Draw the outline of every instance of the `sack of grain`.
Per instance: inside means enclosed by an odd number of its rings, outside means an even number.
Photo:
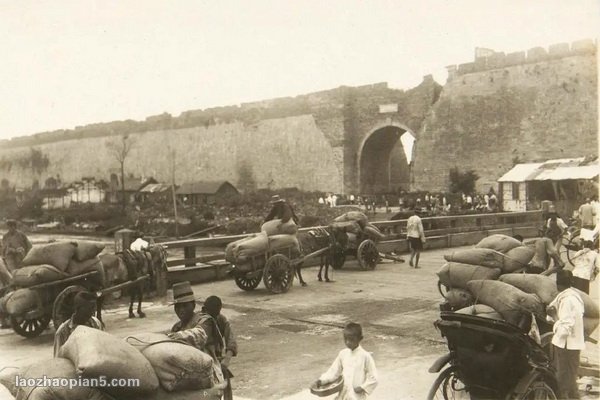
[[[464,290],[460,289],[451,289],[446,293],[445,298],[450,305],[453,309],[461,309],[470,305],[473,304],[473,296],[468,292]]]
[[[97,400],[109,400],[111,398],[98,389],[92,387],[80,386],[76,384],[69,388],[68,380],[77,380],[78,376],[75,368],[72,362],[63,358],[54,358],[35,363],[23,369],[25,371],[18,377],[26,379],[39,379],[44,377],[59,384],[54,384],[46,386],[19,386],[17,390],[16,400],[80,400],[84,399]],[[67,384],[61,383],[60,379],[66,379]],[[89,382],[91,386],[97,382]]]
[[[541,319],[545,319],[545,312],[543,303],[536,295],[528,294],[517,288],[507,283],[493,280],[473,280],[467,283],[467,287],[469,291],[474,297],[476,301],[489,306],[501,314],[506,321],[515,325],[519,323],[523,314],[532,313]]]
[[[437,272],[440,282],[449,288],[454,288],[467,289],[467,283],[471,280],[484,280],[489,279],[493,280],[498,279],[501,273],[500,269],[494,268],[490,268],[472,265],[457,263],[447,263]]]
[[[127,338],[127,342],[138,349],[151,364],[163,388],[167,391],[206,389],[214,386],[213,375],[213,360],[209,355],[194,347],[171,339],[166,334],[148,333],[134,335]]]
[[[265,253],[268,247],[268,243],[269,239],[265,232],[262,232],[250,238],[247,238],[247,240],[240,241],[233,249],[234,260],[238,261],[240,258],[244,259]]]
[[[495,250],[505,254],[509,251],[516,247],[521,246],[521,242],[509,236],[500,234],[493,234],[481,240],[475,247],[478,248],[485,248]]]
[[[57,242],[53,243],[33,246],[22,261],[22,266],[27,266],[49,264],[62,271],[65,271],[69,262],[75,255],[77,244],[73,242]]]
[[[348,234],[352,233],[353,234],[357,235],[361,233],[362,229],[358,222],[354,221],[339,221],[335,222],[332,222],[329,226],[334,229],[341,230],[342,230]]]
[[[78,261],[84,261],[95,257],[103,251],[106,246],[102,243],[98,242],[86,241],[79,241],[78,240],[74,258]]]
[[[5,302],[5,308],[7,313],[11,315],[20,315],[32,310],[37,307],[39,298],[37,292],[26,288],[22,288],[8,294],[7,295],[8,297]]]
[[[21,368],[17,367],[12,367],[4,367],[0,369],[0,384],[4,385],[12,396],[16,396],[17,391],[17,387],[15,385],[15,377],[21,373]]]
[[[364,229],[365,235],[370,239],[377,242],[378,241],[382,240],[386,237],[385,236],[376,226],[369,223]]]
[[[471,306],[460,309],[456,313],[471,315],[497,320],[503,320],[502,316],[496,311],[492,308],[486,305],[482,304],[476,304]]]
[[[577,291],[583,301],[584,305],[584,317],[591,318],[600,318],[600,310],[595,300],[587,294],[579,289],[573,288]]]
[[[122,339],[99,330],[80,325],[77,326],[60,350],[59,356],[70,360],[75,366],[77,373],[89,378],[104,376],[109,380],[114,378],[121,379],[137,379],[140,385],[114,388],[107,388],[107,392],[116,396],[124,396],[132,394],[150,392],[157,389],[159,385],[158,379],[151,364],[139,351]]]
[[[583,318],[584,334],[587,336],[591,336],[597,328],[600,320],[597,318],[592,318],[585,317]]]
[[[503,270],[505,262],[505,258],[503,254],[494,250],[482,248],[473,248],[471,249],[459,250],[447,255],[444,255],[444,259],[447,261],[493,268],[499,268]]]
[[[69,275],[59,270],[51,265],[37,265],[35,266],[29,266],[20,268],[14,271],[12,284],[21,287],[27,287],[46,282],[51,282],[65,278]]]
[[[291,248],[292,254],[297,254],[299,251],[299,243],[296,235],[283,234],[281,235],[275,235],[268,237],[268,247],[269,251],[274,251],[287,248]]]
[[[269,236],[283,234],[287,234],[292,235],[297,233],[297,226],[291,218],[287,223],[282,223],[280,219],[275,219],[264,223],[261,227],[261,232],[265,232]]]
[[[531,247],[527,246],[518,246],[508,251],[505,255],[505,263],[504,267],[503,272],[508,273],[513,272],[526,267],[530,262],[533,258],[535,254],[535,250]]]
[[[535,274],[510,273],[512,274],[505,274],[499,277],[498,280],[509,284],[527,293],[537,295],[546,306],[550,304],[555,299],[558,294],[555,280],[546,276]]]
[[[368,224],[368,218],[363,212],[357,211],[350,211],[346,213],[339,216],[334,219],[334,221],[339,222],[345,222],[354,221],[358,223],[363,230]]]
[[[15,398],[13,394],[11,394],[10,390],[4,385],[0,383],[0,399],[5,400],[15,400]]]
[[[104,266],[100,258],[96,256],[84,261],[71,260],[68,266],[66,271],[68,275],[72,276],[81,275],[90,272],[96,271],[97,274],[89,278],[94,282],[101,287],[106,287],[107,285],[106,275]]]

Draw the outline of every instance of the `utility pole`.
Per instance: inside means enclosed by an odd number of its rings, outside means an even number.
[[[172,197],[174,210],[175,226],[175,232],[176,238],[179,238],[178,225],[178,219],[177,208],[175,188],[175,151],[171,149],[171,158],[172,186]]]

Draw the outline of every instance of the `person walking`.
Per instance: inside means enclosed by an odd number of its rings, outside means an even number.
[[[17,224],[16,220],[8,220],[7,222],[8,232],[2,237],[2,255],[8,269],[11,273],[18,268],[19,268],[22,261],[26,255],[31,249],[32,245],[26,235],[17,229]]]
[[[556,284],[560,294],[550,303],[547,309],[548,319],[554,321],[552,342],[554,353],[554,359],[556,368],[559,393],[557,393],[559,399],[579,399],[577,380],[580,356],[580,352],[585,348],[583,323],[584,303],[578,292],[572,288],[572,272],[567,270],[559,270],[556,275]]]
[[[593,230],[595,226],[594,212],[594,208],[590,202],[590,198],[587,198],[585,203],[581,205],[578,211],[579,217],[581,223],[581,227],[585,229]]]
[[[417,208],[414,208],[412,216],[408,218],[407,223],[407,239],[408,239],[411,251],[411,257],[409,263],[410,266],[415,268],[415,269],[419,268],[418,263],[419,265],[420,254],[423,249],[423,245],[426,241],[423,227],[421,218],[417,214]],[[413,260],[415,261],[413,265]]]
[[[594,281],[600,269],[600,256],[597,251],[593,247],[593,242],[585,240],[583,244],[584,248],[575,254],[572,260],[574,266],[572,271],[573,275],[572,286],[588,294],[589,294],[590,281]]]

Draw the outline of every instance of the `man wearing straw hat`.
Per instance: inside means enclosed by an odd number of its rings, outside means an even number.
[[[175,312],[180,320],[172,327],[171,331],[168,335],[173,339],[182,340],[204,352],[207,339],[207,335],[202,325],[202,314],[194,312],[196,304],[194,294],[190,284],[188,281],[184,282],[175,283],[172,288],[173,296],[173,300],[171,304],[173,304]]]
[[[280,219],[283,224],[287,223],[291,218],[297,226],[299,220],[292,208],[287,202],[278,195],[273,195],[270,202],[272,206],[271,210],[267,216],[264,222],[270,221],[274,219]]]

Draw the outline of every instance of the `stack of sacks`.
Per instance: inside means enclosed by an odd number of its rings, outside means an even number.
[[[235,264],[243,264],[253,257],[264,254],[269,251],[276,251],[282,249],[291,248],[292,254],[299,254],[300,250],[298,240],[296,234],[283,234],[268,236],[266,232],[262,232],[228,244],[225,250],[225,259],[229,262]]]
[[[0,386],[4,386],[9,394],[14,397],[17,393],[16,381],[15,380],[16,376],[20,375],[21,369],[18,367],[13,367],[7,366],[9,367],[4,367],[0,369]],[[4,399],[3,394],[0,390],[0,399]]]
[[[28,287],[42,283],[51,282],[87,272],[94,271],[99,271],[100,279],[104,283],[104,271],[99,260],[96,256],[104,249],[104,245],[99,243],[83,241],[79,242],[58,242],[42,245],[34,246],[22,261],[22,267],[14,271],[12,281],[15,286]]]
[[[143,333],[128,337],[127,342],[138,349],[153,367],[162,388],[168,392],[188,390],[208,389],[224,381],[221,370],[209,355],[196,348],[184,343],[170,339],[167,335],[155,333]]]
[[[14,394],[17,400],[79,400],[83,399],[98,400],[110,400],[112,398],[99,389],[93,387],[74,385],[70,388],[67,382],[66,386],[57,381],[58,384],[54,384],[46,386],[19,386]],[[55,358],[38,362],[27,367],[19,374],[19,378],[24,379],[42,379],[45,377],[53,381],[61,379],[74,380],[78,380],[79,376],[74,365],[70,360],[62,358]],[[86,383],[83,379],[81,383]]]
[[[510,273],[525,268],[534,256],[534,249],[528,246],[523,245],[517,240],[508,236],[496,234],[483,239],[473,249],[460,250],[444,256],[445,260],[461,263],[501,269],[502,273]]]
[[[99,330],[80,325],[76,327],[59,352],[59,357],[67,359],[72,362],[75,368],[75,372],[85,378],[98,378],[102,376],[109,382],[113,379],[136,379],[139,385],[105,388],[108,393],[119,398],[148,393],[156,390],[160,384],[151,364],[139,351],[124,340]]]
[[[333,222],[357,222],[360,226],[361,229],[365,229],[368,224],[368,217],[363,213],[359,211],[351,211],[335,218]]]

